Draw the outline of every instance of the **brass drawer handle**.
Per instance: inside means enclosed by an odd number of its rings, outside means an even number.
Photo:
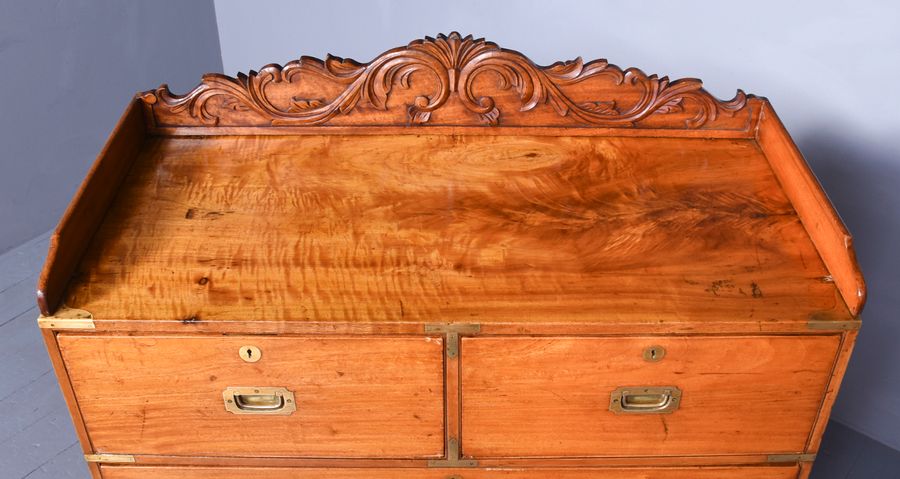
[[[222,392],[226,411],[236,414],[279,415],[290,415],[297,409],[293,393],[285,388],[277,387],[228,387]]]
[[[611,393],[609,410],[615,413],[646,414],[660,414],[671,413],[679,407],[682,393],[680,389],[674,386],[662,387],[655,387],[640,386],[636,387],[619,387]]]

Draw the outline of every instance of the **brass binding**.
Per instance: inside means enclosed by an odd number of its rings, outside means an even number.
[[[767,456],[767,463],[782,463],[805,462],[812,462],[816,459],[816,454],[775,454]]]
[[[84,457],[86,462],[101,463],[134,463],[135,459],[133,455],[121,454],[85,454]]]
[[[860,329],[861,323],[859,320],[844,320],[836,321],[820,320],[810,319],[807,324],[807,328],[811,330],[838,331],[843,331],[856,330]]]

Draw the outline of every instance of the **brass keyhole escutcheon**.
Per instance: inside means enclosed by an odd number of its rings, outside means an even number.
[[[666,355],[666,351],[664,347],[658,345],[654,345],[644,349],[643,354],[643,359],[649,362],[657,362],[663,359]]]
[[[261,359],[261,351],[258,347],[250,345],[244,345],[239,350],[239,355],[243,361],[250,363],[255,363]]]

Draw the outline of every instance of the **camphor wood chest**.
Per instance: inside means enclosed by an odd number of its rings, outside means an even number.
[[[233,78],[212,73],[184,97],[163,87],[140,94],[128,108],[57,229],[39,285],[40,324],[93,474],[104,479],[220,478],[371,479],[788,479],[808,476],[857,333],[865,292],[849,235],[766,99],[739,93],[727,103],[711,97],[696,79],[671,80],[599,61],[536,65],[520,53],[455,33],[412,42],[365,63],[335,57],[302,59]]]

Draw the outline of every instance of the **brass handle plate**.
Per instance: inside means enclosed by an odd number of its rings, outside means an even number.
[[[296,409],[296,404],[293,392],[281,387],[227,387],[223,392],[223,398],[226,411],[236,414],[246,415],[250,414],[259,415],[291,415]]]
[[[618,414],[666,414],[671,413],[678,409],[681,401],[682,392],[679,388],[672,386],[657,387],[653,386],[638,386],[634,387],[619,387],[611,393],[609,410]]]

